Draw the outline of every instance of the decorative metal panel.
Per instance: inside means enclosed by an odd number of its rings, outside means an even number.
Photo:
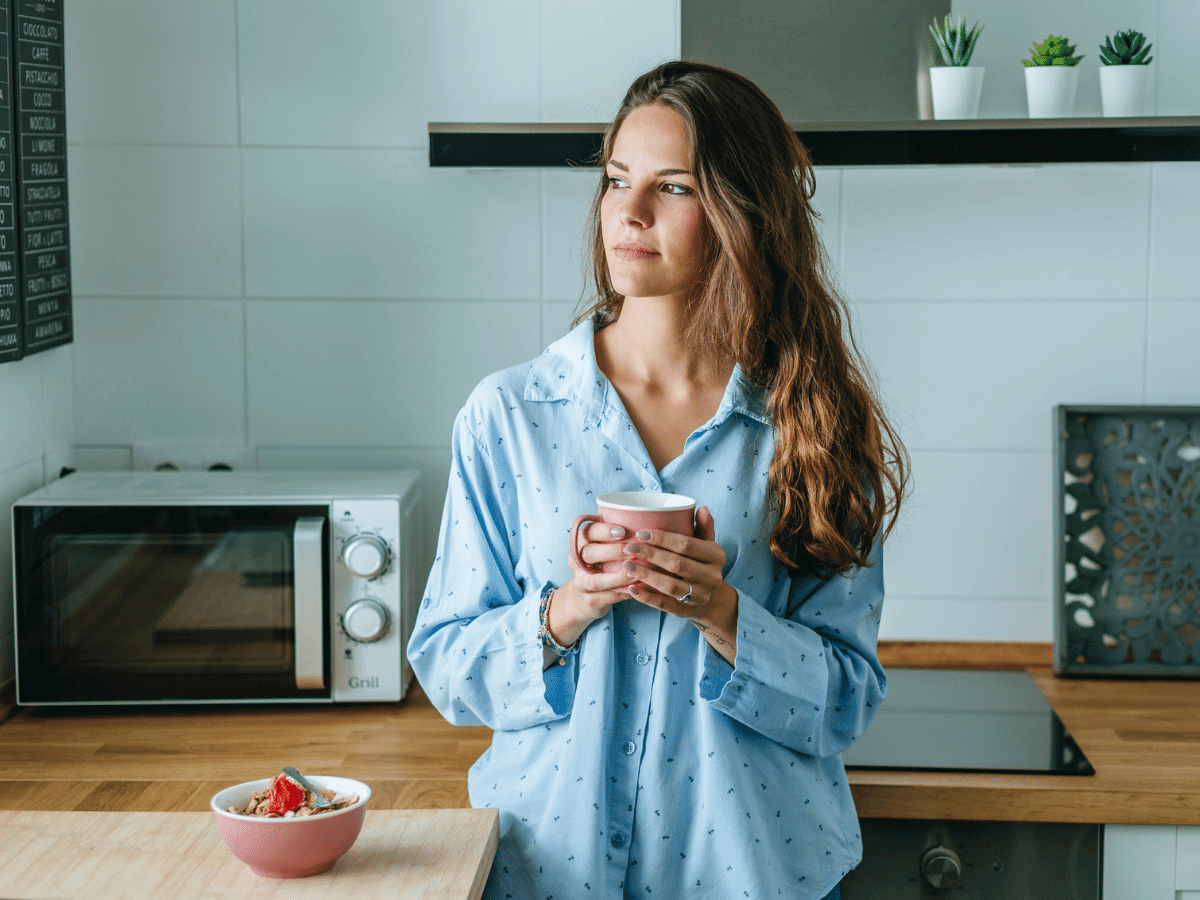
[[[1055,477],[1057,482],[1055,667],[1060,673],[1200,677],[1200,407],[1061,407],[1056,408]]]

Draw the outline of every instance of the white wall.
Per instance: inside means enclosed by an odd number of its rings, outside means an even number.
[[[204,0],[67,0],[65,21],[76,343],[0,369],[0,421],[29,424],[19,435],[0,433],[0,497],[12,498],[42,482],[73,430],[76,462],[85,467],[147,467],[168,458],[189,466],[224,460],[246,468],[415,466],[425,475],[431,544],[445,479],[452,416],[481,375],[532,356],[562,332],[581,293],[580,240],[594,172],[431,169],[427,165],[427,121],[604,121],[635,74],[678,53],[679,0],[438,0]],[[817,197],[825,235],[857,319],[859,335],[914,458],[916,491],[888,551],[885,638],[1051,640],[1051,406],[1057,402],[1198,402],[1194,336],[1200,329],[1200,164],[821,170]],[[1195,45],[1200,12],[1191,0],[1145,0],[1182,17]],[[1163,74],[1193,64],[1166,53],[1175,37],[1163,34]],[[11,668],[11,650],[1,650],[0,675]],[[991,35],[1007,27],[989,12]]]
[[[0,688],[13,678],[12,552],[10,507],[15,500],[58,476],[62,468],[73,464],[72,383],[72,346],[65,345],[0,366]]]
[[[888,590],[882,632],[892,638],[1052,640],[1053,512],[1051,409],[1057,403],[1200,403],[1196,350],[1200,324],[1200,163],[846,170],[827,187],[841,192],[837,258],[861,325],[862,344],[895,411],[915,465],[915,494],[888,549]],[[1109,34],[1135,27],[1153,42],[1156,114],[1200,116],[1200,59],[1193,50],[1200,33],[1200,4],[1185,0],[954,0],[952,12],[985,24],[971,64],[986,67],[980,117],[1021,118],[1027,114],[1022,60],[1048,33],[1068,37],[1082,56],[1076,116],[1100,116],[1099,47]]]

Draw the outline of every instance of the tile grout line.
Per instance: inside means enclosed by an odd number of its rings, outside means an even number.
[[[1142,348],[1143,352],[1142,371],[1142,403],[1148,402],[1151,314],[1151,298],[1153,289],[1154,203],[1157,166],[1151,164],[1149,168],[1146,234],[1146,251],[1143,308],[1143,323]]]
[[[249,307],[247,297],[246,204],[245,155],[242,139],[242,117],[240,73],[240,27],[239,12],[240,0],[235,0],[233,7],[234,35],[235,106],[236,110],[239,190],[238,194],[239,210],[241,295],[240,299],[242,332],[243,382],[243,444],[250,448],[250,372]],[[255,464],[257,469],[257,448],[254,448]]]

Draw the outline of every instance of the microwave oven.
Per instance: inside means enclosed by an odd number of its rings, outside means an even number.
[[[415,565],[420,496],[417,472],[74,472],[18,500],[12,508],[16,701],[21,705],[233,703],[307,703],[399,701],[413,678],[405,653],[424,579]]]

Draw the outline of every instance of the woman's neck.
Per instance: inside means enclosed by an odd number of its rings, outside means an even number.
[[[618,319],[597,333],[594,341],[597,363],[622,400],[656,469],[660,470],[682,452],[688,436],[712,418],[720,404],[732,372],[732,365],[699,356],[687,346],[684,336],[685,324],[681,309],[662,300],[638,300],[625,303]]]
[[[724,390],[733,367],[699,355],[686,342],[686,315],[681,304],[663,299],[637,299],[625,302],[618,319],[597,333],[595,344],[599,368],[614,383],[637,383],[670,393],[687,389],[687,385],[702,388],[718,385]]]

